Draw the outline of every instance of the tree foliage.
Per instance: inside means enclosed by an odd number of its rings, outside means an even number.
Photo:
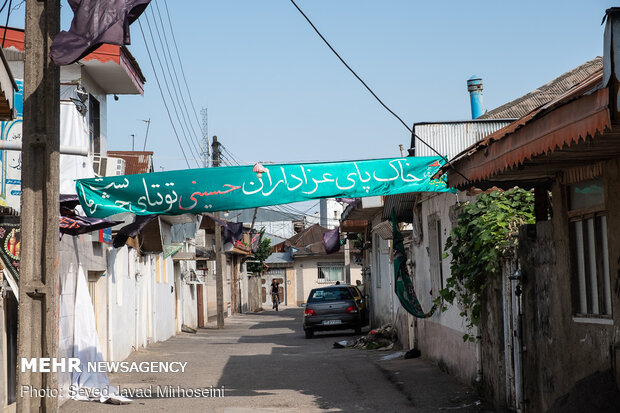
[[[268,268],[264,263],[271,253],[271,240],[267,238],[262,238],[263,234],[261,232],[261,239],[258,246],[257,250],[253,253],[250,259],[257,262],[249,262],[247,266],[247,271],[256,274],[261,274]]]
[[[516,188],[504,192],[498,191],[480,195],[475,203],[467,203],[463,205],[457,224],[446,241],[445,250],[451,254],[451,277],[447,279],[445,288],[441,290],[437,302],[444,300],[450,304],[457,300],[462,311],[460,315],[466,318],[468,330],[480,324],[481,308],[481,295],[492,279],[500,275],[502,260],[517,242],[518,226],[535,222],[534,211],[534,198],[533,193]],[[474,337],[465,333],[464,340],[474,341]]]

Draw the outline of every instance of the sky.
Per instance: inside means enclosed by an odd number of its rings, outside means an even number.
[[[399,144],[410,147],[410,133],[369,94],[320,39],[289,0],[153,0],[140,19],[165,95],[164,72],[172,85],[174,73],[160,70],[154,51],[152,40],[163,55],[164,46],[170,48],[179,80],[177,92],[184,96],[177,110],[196,133],[189,137],[195,153],[199,153],[201,108],[208,109],[208,136],[218,135],[230,163],[322,161],[351,160],[400,156]],[[474,74],[483,78],[485,109],[492,109],[522,95],[602,53],[603,28],[601,22],[605,9],[613,6],[613,2],[600,0],[566,1],[503,1],[481,0],[477,2],[392,0],[296,0],[298,5],[345,60],[393,111],[410,126],[415,122],[470,119],[470,109],[466,80]],[[156,171],[188,168],[167,114],[138,23],[131,25],[131,50],[147,79],[144,96],[120,96],[118,101],[108,99],[108,150],[132,150],[132,133],[137,151],[143,149],[147,118],[151,120],[146,149],[153,151]],[[181,131],[181,127],[168,97],[174,122],[191,167],[198,167]],[[62,0],[62,29],[68,29],[72,15],[66,0]],[[167,19],[167,5],[181,61],[179,65]],[[158,9],[167,30],[155,30],[155,20],[160,28]],[[181,65],[190,89],[188,93],[181,74]],[[153,38],[147,30],[150,21]]]
[[[140,20],[150,43],[146,22],[158,8],[164,17],[167,4],[192,99],[199,118],[201,108],[207,107],[209,136],[215,135],[240,163],[348,160],[399,156],[399,143],[409,147],[410,134],[401,123],[381,107],[326,46],[288,0],[230,0],[226,1],[154,0]],[[298,4],[337,51],[387,105],[411,126],[414,122],[467,119],[471,117],[466,81],[472,74],[483,77],[485,108],[491,109],[520,96],[580,64],[602,54],[603,18],[605,9],[614,5],[609,1],[482,1],[476,2],[329,0],[296,0]],[[187,168],[166,113],[138,24],[133,23],[131,48],[147,79],[144,96],[121,96],[119,101],[109,100],[108,148],[131,150],[130,134],[136,134],[136,147],[142,148],[147,125],[141,119],[152,119],[146,148],[155,152],[156,170]],[[194,128],[200,134],[194,114]]]

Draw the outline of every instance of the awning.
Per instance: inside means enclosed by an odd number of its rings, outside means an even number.
[[[1,62],[0,67],[0,121],[7,121],[13,119],[14,105],[14,92],[18,90],[17,82],[14,79],[3,51],[0,49],[0,58]]]
[[[469,182],[452,169],[442,168],[448,171],[448,182],[450,186],[464,189],[473,185],[483,188],[494,186],[507,188],[517,185],[523,187],[554,179],[559,170],[582,165],[588,165],[601,160],[620,156],[619,132],[612,129],[609,105],[609,88],[600,88],[602,71],[587,79],[571,91],[474,145],[452,160],[455,169],[468,178]]]
[[[173,261],[208,261],[211,259],[207,257],[200,257],[196,255],[196,254],[192,252],[188,252],[178,251],[172,257]]]
[[[180,253],[181,248],[182,250],[183,245],[164,245],[163,250],[163,258],[165,259],[173,255]]]

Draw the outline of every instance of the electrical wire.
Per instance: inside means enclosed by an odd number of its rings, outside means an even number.
[[[144,13],[144,17],[146,21],[149,31],[149,35],[153,44],[155,55],[159,63],[166,88],[172,104],[173,109],[176,115],[177,119],[180,119],[177,106],[172,96],[168,82],[168,81],[165,75],[165,71],[157,48],[155,42],[153,35],[150,21],[147,13]],[[190,152],[195,159],[199,157],[194,153],[194,149],[190,143],[182,123],[179,122],[180,129],[188,146]],[[155,72],[155,67],[153,64],[153,69]],[[200,166],[198,162],[196,162],[198,167]]]
[[[11,14],[11,10],[12,0],[9,0],[8,8],[7,12],[7,16],[5,26],[5,28],[2,40],[2,46],[0,47],[4,48],[5,41],[6,37],[7,27],[8,29],[9,19]],[[3,10],[5,5],[6,5],[6,0],[4,4],[2,7]],[[0,8],[0,12],[2,11]]]
[[[181,101],[185,110],[182,111],[184,121],[187,128],[192,130],[194,139],[200,149],[202,150],[196,130],[189,116],[189,110],[183,94],[180,89],[181,87],[176,67],[172,61],[172,56],[165,28],[159,7],[158,1],[153,1],[160,21],[160,26],[158,27],[154,14],[153,7],[151,10],[156,27],[160,28],[162,29],[157,31],[161,43],[166,45],[165,46],[167,53],[164,53],[164,57],[170,74],[170,68],[168,65],[168,59],[170,59],[170,66],[172,66],[172,72],[174,75],[173,84],[175,79],[177,86],[175,89],[175,93],[180,107],[181,105]],[[163,41],[162,38],[162,33],[163,35]]]
[[[144,40],[147,52],[155,77],[162,100],[175,135],[184,158],[188,167],[191,168],[186,154],[173,121],[172,117],[164,96],[163,90],[160,83],[151,54],[148,44],[140,19],[138,19],[138,24]]]
[[[295,2],[294,0],[290,0],[295,7],[310,25],[317,34],[348,70],[357,78],[373,97],[407,129],[411,134],[411,136],[416,138],[444,160],[455,172],[469,182],[471,181],[457,170],[447,158],[436,150],[429,144],[412,131],[414,130],[406,124],[397,114],[384,103],[366,83],[346,62],[331,45],[302,10],[300,8]]]
[[[229,166],[233,166],[232,162],[229,160],[227,156],[226,156],[222,153],[220,153],[220,161],[226,165]]]
[[[241,166],[241,164],[233,154],[223,145],[221,145],[221,147],[229,156],[238,166]]]
[[[310,218],[318,220],[320,224],[321,218],[320,216],[308,214],[300,212],[291,212],[286,209],[287,204],[282,204],[278,205],[274,205],[270,208],[277,208],[273,211],[279,212],[284,214],[290,218],[298,218],[300,217],[305,219],[309,217]],[[339,219],[335,218],[326,217],[326,221],[334,223],[339,223],[340,221]]]
[[[174,96],[170,95],[173,100],[176,96],[176,103],[180,109],[181,114],[182,116],[178,119],[183,122],[189,136],[193,138],[198,147],[201,146],[197,140],[195,130],[192,125],[188,124],[186,113],[187,109],[186,105],[182,105],[182,93],[180,97],[179,91],[178,78],[177,79],[177,83],[175,86],[175,79],[172,75],[173,70],[176,77],[176,70],[172,64],[172,70],[170,69],[169,56],[170,52],[168,44],[162,37],[162,32],[164,32],[164,39],[165,37],[165,33],[163,26],[160,28],[157,22],[153,6],[150,9],[152,19],[162,52],[166,68],[167,74],[170,79],[170,83],[172,84],[172,89],[174,92]],[[193,129],[193,134],[190,130]],[[162,72],[164,69],[162,65]]]
[[[1,7],[0,8],[0,14],[3,11],[9,1],[10,0],[5,0]],[[5,27],[6,29],[6,26]]]
[[[170,28],[170,32],[172,36],[173,42],[176,52],[179,63],[180,70],[186,87],[188,97],[192,108],[196,107],[193,101],[191,91],[188,85],[187,79],[185,73],[183,64],[180,55],[177,42],[174,33],[173,27],[170,16],[166,0],[163,0],[167,17],[169,24]],[[198,119],[196,112],[194,112],[195,117],[200,129],[204,135],[207,131],[203,129],[201,123]],[[208,141],[208,135],[207,138]]]
[[[150,20],[147,13],[144,14],[149,30],[149,34],[154,47],[156,57],[159,64],[166,88],[180,127],[191,153],[197,158],[193,145],[188,137],[191,133],[184,117],[179,115],[179,111],[183,114],[184,112],[181,106],[177,88],[176,88],[170,72],[170,68],[168,63],[167,54],[164,49],[165,47],[162,40],[159,28],[156,23],[156,19],[152,7],[151,10],[151,17],[153,20],[153,25],[158,36],[160,45],[166,66],[165,68],[162,62],[158,49],[155,43],[155,40],[151,26]],[[170,78],[170,82],[174,91],[174,96],[171,90],[168,78]],[[177,100],[173,99],[176,95]]]

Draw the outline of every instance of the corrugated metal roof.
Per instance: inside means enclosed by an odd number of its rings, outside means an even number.
[[[555,99],[586,79],[591,75],[601,70],[603,66],[602,57],[599,56],[565,73],[551,81],[519,98],[505,104],[482,115],[477,119],[520,118]]]
[[[153,172],[152,162],[153,152],[151,151],[107,151],[107,157],[123,158],[126,162],[125,169],[125,174],[129,175]]]
[[[394,211],[399,222],[412,222],[413,218],[413,209],[417,201],[418,201],[419,193],[402,193],[404,194],[390,195],[385,197],[385,206],[382,215],[382,220],[391,220],[392,211]]]
[[[450,159],[483,138],[512,123],[515,119],[481,120],[476,120],[445,122],[427,122],[414,124],[413,131],[417,136],[444,156]],[[411,147],[415,149],[414,156],[436,156],[438,155],[418,139],[413,137]]]
[[[287,252],[277,253],[272,253],[265,261],[265,263],[269,265],[278,264],[290,264],[294,262],[293,258],[290,251],[285,251]]]
[[[375,226],[372,230],[373,233],[377,233],[382,239],[387,240],[391,240],[393,237],[393,233],[392,222],[390,221],[382,221],[381,223]]]
[[[329,229],[322,227],[318,224],[315,224],[297,234],[285,241],[285,245],[297,248],[303,248],[319,242],[322,243],[323,239],[322,234],[330,230]]]

